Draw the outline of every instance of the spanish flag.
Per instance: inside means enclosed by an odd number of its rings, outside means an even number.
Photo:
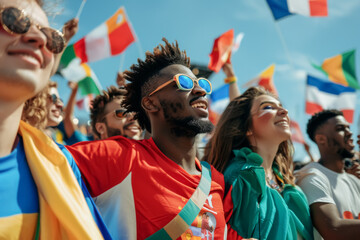
[[[355,49],[346,52],[324,60],[323,64],[320,66],[313,64],[314,67],[327,75],[330,81],[344,86],[349,87],[356,89],[360,89],[360,86],[357,80],[355,69]]]

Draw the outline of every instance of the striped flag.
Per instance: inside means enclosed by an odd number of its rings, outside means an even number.
[[[226,84],[221,87],[213,91],[210,96],[209,119],[212,122],[215,126],[220,116],[223,112],[229,103],[229,84]]]
[[[218,72],[219,72],[222,67],[225,63],[230,63],[231,54],[234,40],[234,30],[232,29],[221,35],[221,36],[214,40],[213,48],[211,53],[210,56],[210,61],[208,65],[208,68],[213,71]]]
[[[342,111],[344,115],[344,117],[349,123],[353,123],[353,117],[356,104],[356,93],[355,89],[337,84],[324,80],[319,79],[308,75],[307,81],[306,94],[306,113],[313,115],[318,112],[327,109],[336,109]]]
[[[122,6],[115,14],[104,23],[99,26],[92,31],[83,38],[74,44],[67,47],[62,57],[61,62],[68,62],[76,57],[81,59],[81,63],[88,62],[92,62],[96,61],[122,53],[129,45],[135,41],[135,35],[130,23],[128,19],[124,8]],[[62,59],[67,58],[69,59]]]
[[[278,95],[278,93],[273,82],[273,77],[275,68],[275,64],[272,64],[266,69],[258,76],[246,83],[241,87],[244,88],[248,88],[252,86],[261,86],[270,92],[271,92],[276,95]]]
[[[327,0],[266,0],[271,10],[275,20],[281,19],[282,18],[294,14],[298,14],[311,17],[320,17],[328,15],[327,4]]]
[[[305,144],[305,141],[301,130],[299,125],[296,121],[292,120],[290,120],[291,135],[291,139],[293,142],[297,142],[300,143]]]
[[[319,70],[326,74],[330,80],[335,83],[340,84],[344,86],[351,87],[356,89],[360,89],[359,83],[358,83],[355,70],[355,50],[351,50],[346,52],[324,60],[323,64],[320,66],[313,64],[314,67]]]

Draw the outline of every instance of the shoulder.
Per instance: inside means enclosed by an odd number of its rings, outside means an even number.
[[[322,168],[324,168],[318,163],[311,163],[309,164],[298,171],[295,172],[296,182],[297,185],[301,185],[304,183],[302,182],[311,181],[309,180],[314,181],[326,182],[328,181],[326,176]]]

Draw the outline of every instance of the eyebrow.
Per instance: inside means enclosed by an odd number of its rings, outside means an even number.
[[[263,101],[265,102],[261,102],[259,106],[260,107],[265,104],[271,104],[278,105],[277,102],[271,101]],[[279,103],[279,106],[282,107],[282,105],[283,104]]]

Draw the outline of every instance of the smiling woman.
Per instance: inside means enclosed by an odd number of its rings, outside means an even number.
[[[205,150],[204,159],[224,174],[225,182],[225,192],[224,209],[229,228],[228,239],[254,238],[259,239],[300,239],[313,239],[312,232],[312,225],[309,210],[305,196],[299,188],[294,185],[294,178],[292,172],[292,158],[293,148],[290,139],[291,134],[289,124],[289,119],[287,110],[283,108],[277,97],[259,87],[249,88],[240,96],[231,101],[219,120],[217,127]]]

